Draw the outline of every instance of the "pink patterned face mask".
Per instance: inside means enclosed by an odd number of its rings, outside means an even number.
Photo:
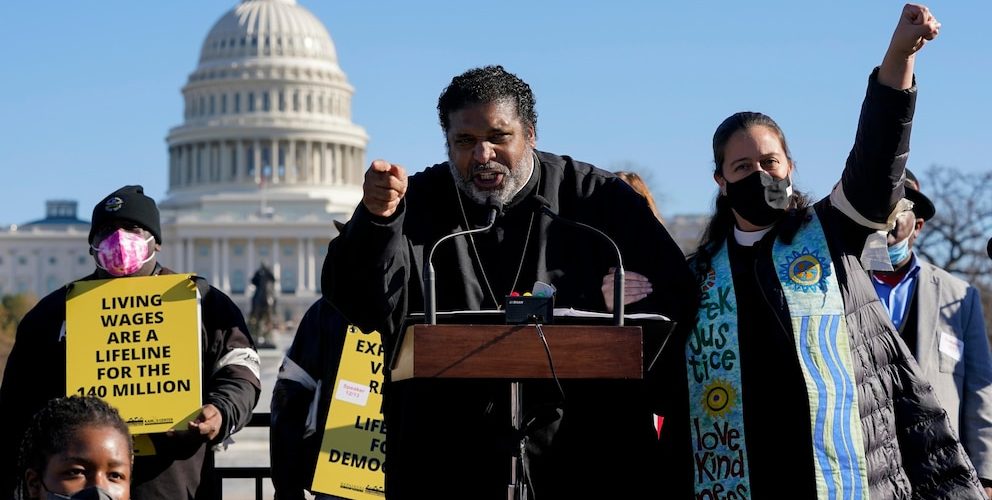
[[[129,232],[123,229],[119,229],[100,242],[98,246],[92,247],[96,254],[98,266],[114,276],[122,277],[131,275],[138,271],[142,266],[153,258],[154,251],[149,252],[149,242],[154,239],[153,235],[144,240],[140,235]]]

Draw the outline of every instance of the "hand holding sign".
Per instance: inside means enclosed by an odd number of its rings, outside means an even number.
[[[171,437],[175,437],[185,440],[191,440],[197,438],[207,441],[213,440],[220,432],[223,422],[223,418],[217,407],[209,403],[201,407],[200,411],[194,419],[188,422],[188,430],[169,430],[166,434]]]
[[[208,403],[202,407],[199,415],[188,424],[190,431],[198,431],[201,437],[205,437],[207,441],[212,441],[219,433],[223,424],[223,419],[219,410],[212,404]]]

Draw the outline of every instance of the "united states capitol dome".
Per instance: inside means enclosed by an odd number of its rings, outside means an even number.
[[[197,205],[202,197],[215,194],[259,191],[263,185],[269,192],[306,191],[322,190],[326,193],[348,191],[348,199],[360,185],[368,136],[363,128],[351,122],[351,99],[354,92],[338,62],[335,46],[323,22],[294,0],[244,0],[219,18],[205,38],[196,67],[181,90],[184,103],[183,123],[171,129],[166,139],[169,146],[169,196],[166,207]]]
[[[334,45],[326,28],[314,15],[293,0],[246,0],[218,20],[207,36],[201,49],[200,65],[208,65],[218,62],[222,63],[233,58],[252,57],[298,57],[319,60],[337,67],[337,60]]]

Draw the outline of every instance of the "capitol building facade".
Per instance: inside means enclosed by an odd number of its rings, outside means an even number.
[[[329,240],[336,234],[333,220],[346,221],[360,200],[368,137],[363,128],[351,122],[350,102],[354,90],[339,66],[334,45],[324,25],[313,14],[293,0],[245,0],[214,23],[202,46],[198,64],[183,87],[184,121],[168,131],[167,198],[159,200],[164,242],[159,259],[166,267],[203,276],[238,302],[247,316],[252,292],[251,278],[260,265],[267,265],[275,275],[279,314],[283,320],[297,320],[320,295],[320,271]],[[41,296],[92,271],[94,264],[87,251],[88,222],[78,219],[76,203],[70,200],[49,200],[45,219],[0,231],[0,294],[29,292]]]

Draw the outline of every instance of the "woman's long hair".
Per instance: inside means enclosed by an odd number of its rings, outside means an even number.
[[[721,248],[734,227],[735,219],[728,197],[722,193],[718,193],[714,202],[715,210],[708,223],[693,259],[693,268],[698,280],[703,281],[711,265],[712,258]],[[784,134],[776,122],[770,117],[764,114],[755,112],[738,112],[725,119],[715,131],[712,143],[714,162],[714,174],[723,177],[722,169],[725,158],[725,149],[728,141],[737,132],[757,126],[764,126],[775,132],[791,165],[795,165]],[[804,193],[794,189],[787,211],[792,212],[798,210],[802,211],[811,205],[811,199]]]

